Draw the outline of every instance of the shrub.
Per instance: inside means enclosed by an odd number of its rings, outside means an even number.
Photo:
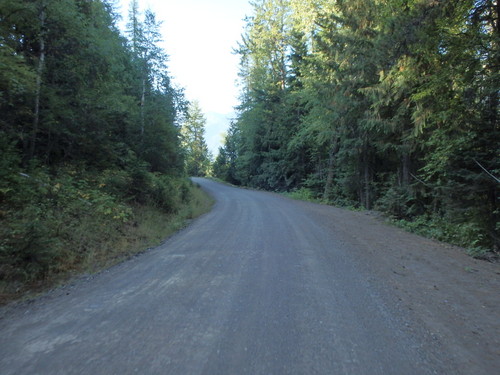
[[[484,240],[484,230],[475,222],[456,223],[451,218],[443,217],[436,215],[421,215],[411,221],[403,220],[394,220],[395,224],[403,228],[415,233],[459,246],[467,248],[470,255],[480,257],[489,251],[483,246]]]

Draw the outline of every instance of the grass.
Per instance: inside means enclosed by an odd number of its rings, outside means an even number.
[[[310,202],[317,203],[326,203],[323,201],[315,195],[311,189],[305,187],[301,187],[303,188],[291,190],[293,191],[283,193],[283,195],[292,199]]]
[[[145,251],[149,248],[160,245],[164,240],[184,227],[192,220],[200,216],[209,211],[213,204],[214,200],[203,191],[199,186],[193,185],[190,189],[191,198],[188,203],[182,205],[177,213],[167,214],[153,207],[147,206],[137,206],[133,207],[134,222],[125,226],[123,233],[115,238],[109,243],[102,238],[101,246],[106,246],[112,251],[99,252],[98,256],[89,257],[89,260],[84,268],[88,272],[93,272],[98,271],[104,267],[117,263],[129,257]]]
[[[427,215],[419,217],[412,221],[402,220],[388,220],[388,222],[411,233],[415,233],[424,237],[434,239],[465,248],[468,255],[474,258],[491,261],[495,261],[498,257],[487,248],[481,246],[481,242],[484,238],[481,228],[477,227],[474,223],[453,223],[449,220],[434,217]],[[282,194],[293,199],[327,205],[332,205],[353,211],[363,211],[361,207],[356,208],[348,204],[339,204],[339,202],[331,202],[318,198],[312,190],[306,187],[302,187]]]
[[[435,217],[430,215],[416,217],[413,221],[402,220],[390,220],[390,223],[409,232],[415,233],[422,236],[455,245],[466,249],[466,253],[473,258],[491,261],[495,261],[497,257],[493,252],[481,245],[484,238],[481,228],[472,222],[464,223],[453,223],[450,218]]]
[[[215,201],[195,184],[189,184],[189,200],[181,204],[175,213],[169,213],[148,205],[129,205],[132,219],[124,222],[119,220],[96,220],[96,216],[88,215],[81,218],[72,227],[70,222],[63,228],[54,229],[60,236],[57,256],[54,260],[54,265],[41,277],[36,278],[16,277],[0,279],[0,304],[4,304],[17,299],[30,298],[46,290],[67,282],[70,278],[83,274],[92,274],[114,265],[160,244],[168,237],[187,225],[190,221],[209,211]],[[47,241],[47,248],[53,244]]]

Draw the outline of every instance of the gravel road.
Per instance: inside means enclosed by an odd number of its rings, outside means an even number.
[[[0,374],[383,374],[497,374],[500,367],[499,266],[467,258],[459,249],[403,232],[368,214],[291,200],[275,194],[234,188],[203,179],[195,180],[217,199],[214,209],[156,248],[97,275],[80,279],[29,302],[13,304],[0,309]]]

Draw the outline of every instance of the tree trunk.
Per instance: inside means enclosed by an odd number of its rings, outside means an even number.
[[[45,38],[44,33],[46,13],[45,12],[45,3],[42,3],[39,14],[39,19],[41,32],[39,37],[40,39],[40,53],[36,73],[35,100],[34,107],[33,120],[33,124],[29,150],[28,155],[28,160],[32,160],[34,157],[36,149],[37,136],[39,127],[40,115],[40,101],[42,81],[42,77],[44,69],[46,52],[45,47]]]
[[[364,192],[365,208],[369,210],[370,208],[371,210],[371,199],[370,174],[370,170],[369,165],[367,160],[365,160],[364,163]]]
[[[401,162],[402,162],[401,181],[402,186],[407,187],[410,183],[410,158],[409,154],[405,151],[403,151],[402,159]]]
[[[499,253],[500,251],[500,234],[498,228],[498,223],[500,219],[500,205],[499,200],[500,196],[499,191],[498,184],[491,183],[488,195],[490,209],[489,232],[494,252]],[[494,63],[498,57],[498,52],[500,49],[500,1],[496,0],[496,4],[492,2],[491,16],[490,25],[491,25],[493,37],[491,38],[493,42],[492,53],[492,65],[498,65]],[[498,90],[493,90],[489,96],[489,112],[488,119],[491,126],[490,131],[494,139],[499,130],[499,121],[498,117],[499,109],[499,103],[500,99]],[[491,75],[495,74],[494,68],[490,73]]]
[[[141,109],[140,107],[141,125],[141,130],[140,132],[141,136],[141,140],[143,140],[145,128],[145,105],[145,101],[146,83],[144,78],[142,81],[142,83],[141,102],[140,103]]]
[[[331,145],[329,152],[328,166],[327,177],[325,184],[323,196],[323,200],[327,200],[331,186],[333,181],[334,171],[334,166],[335,156],[338,152],[340,147],[338,138],[332,134]]]
[[[367,144],[365,143],[363,146],[361,157],[361,162],[360,177],[362,181],[360,189],[361,189],[361,202],[364,207],[369,210],[372,204],[371,199],[371,175],[369,159],[369,153]]]

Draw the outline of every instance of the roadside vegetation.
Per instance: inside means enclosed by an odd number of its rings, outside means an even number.
[[[40,290],[81,272],[93,272],[156,244],[210,207],[210,199],[188,179],[188,160],[193,160],[189,137],[180,131],[200,113],[193,112],[181,89],[173,86],[168,71],[168,56],[161,46],[160,24],[152,11],[140,12],[137,1],[131,1],[125,36],[117,28],[119,18],[109,1],[51,0],[0,0],[0,301],[7,301],[31,290]]]
[[[237,52],[240,56],[241,104],[213,166],[214,175],[233,184],[289,193],[295,197],[348,207],[382,211],[396,223],[408,229],[471,249],[471,254],[477,256],[498,255],[500,248],[500,104],[499,97],[500,25],[498,1],[489,0],[428,1],[306,0],[260,0],[253,3],[253,14],[249,17]]]
[[[119,174],[109,171],[100,174],[90,173],[83,175],[72,170],[64,171],[59,170],[57,177],[37,170],[32,176],[22,172],[12,175],[16,181],[11,181],[8,199],[2,201],[0,221],[0,304],[23,295],[43,290],[66,280],[70,277],[83,273],[93,273],[159,244],[170,235],[181,228],[190,220],[208,211],[213,201],[201,189],[184,177],[174,178],[151,174],[142,174],[148,181],[140,181],[123,173]]]
[[[425,237],[434,239],[465,248],[468,255],[477,258],[490,261],[498,261],[498,254],[485,247],[480,245],[484,240],[484,235],[478,227],[473,223],[465,223],[457,224],[436,216],[423,215],[418,217],[413,220],[402,219],[398,219],[389,213],[381,211],[377,212],[383,214],[388,222],[407,231],[418,234]],[[362,206],[354,205],[355,202],[338,202],[334,203],[319,196],[310,189],[302,187],[288,192],[282,193],[287,197],[298,200],[321,204],[332,205],[355,211],[365,210]]]

